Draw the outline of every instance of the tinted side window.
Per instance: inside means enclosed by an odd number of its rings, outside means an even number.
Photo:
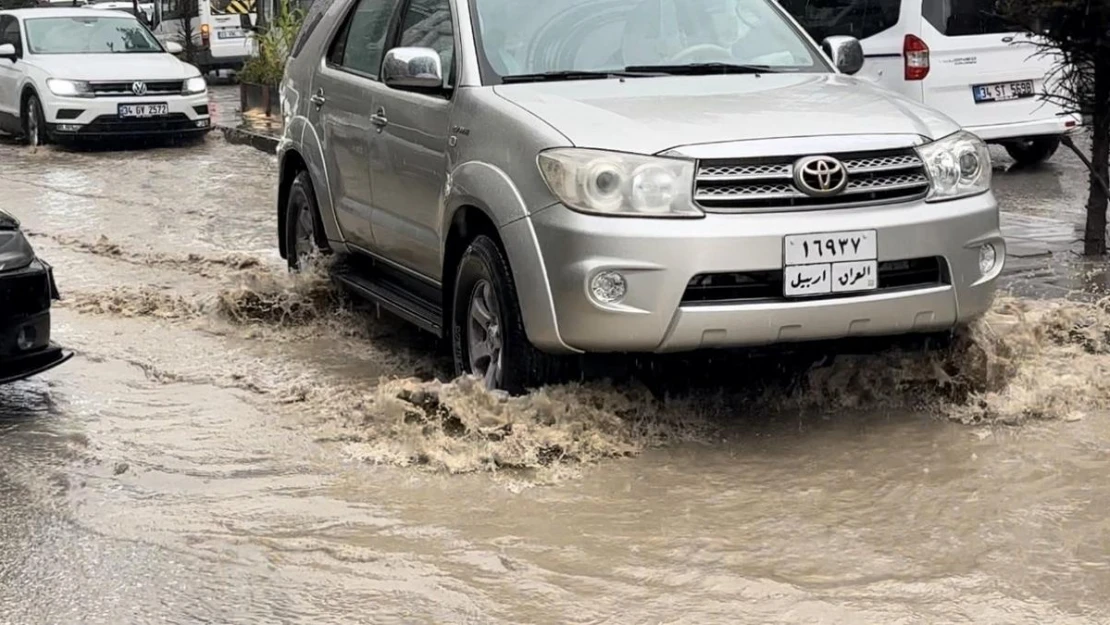
[[[411,0],[403,24],[399,45],[403,47],[422,47],[434,49],[439,54],[445,79],[445,86],[449,87],[453,84],[454,49],[453,25],[449,0]]]
[[[19,53],[22,49],[21,36],[20,34],[19,23],[14,17],[8,16],[0,16],[0,44],[12,44]]]
[[[1022,30],[1008,23],[1002,17],[1002,2],[998,0],[923,0],[922,16],[941,33],[947,36],[960,36],[1007,33]]]
[[[378,75],[384,53],[385,42],[395,3],[389,0],[360,0],[348,23],[341,49],[337,49],[334,59],[343,67],[374,77]]]
[[[334,4],[334,0],[316,0],[310,7],[300,30],[294,42],[290,55],[292,57],[297,57],[307,41],[329,8]]]
[[[827,36],[842,35],[865,39],[897,25],[901,8],[901,0],[780,0],[780,5],[794,17],[818,43]]]

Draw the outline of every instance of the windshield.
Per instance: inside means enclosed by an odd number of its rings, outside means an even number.
[[[831,71],[800,33],[768,0],[472,0],[483,73],[499,77],[550,72],[583,72],[616,71],[629,66],[669,66],[702,63],[720,63],[767,66],[777,71]]]
[[[89,54],[112,53],[154,53],[163,52],[163,48],[150,32],[134,18],[114,16],[82,16],[76,17],[36,18],[26,20],[27,42],[29,50],[35,54]]]

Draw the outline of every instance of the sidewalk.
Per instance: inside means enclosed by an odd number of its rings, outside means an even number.
[[[239,90],[237,85],[214,84],[209,86],[209,105],[214,127],[223,133],[228,142],[249,145],[270,154],[275,153],[282,131],[280,120],[264,118],[260,119],[244,118],[240,110]]]

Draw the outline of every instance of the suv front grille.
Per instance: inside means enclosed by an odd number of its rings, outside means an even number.
[[[703,160],[699,162],[695,187],[695,202],[708,212],[740,212],[834,207],[838,208],[878,202],[893,203],[923,198],[931,185],[923,164],[913,149],[874,152],[829,154],[841,161],[847,170],[848,184],[841,193],[830,197],[812,197],[799,190],[793,181],[794,163],[798,156]]]
[[[178,95],[182,93],[185,81],[177,80],[175,81],[134,81],[90,82],[90,88],[95,97],[137,97],[132,88],[133,82],[144,82],[147,90],[141,97],[164,95]]]

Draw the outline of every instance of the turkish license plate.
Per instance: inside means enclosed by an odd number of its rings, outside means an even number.
[[[873,290],[878,287],[877,239],[876,230],[824,233],[786,236],[784,240],[784,295],[788,297],[802,297]]]
[[[165,103],[145,103],[143,104],[120,104],[118,107],[118,114],[120,118],[145,118],[168,115],[168,105]]]
[[[1032,80],[972,86],[975,103],[996,102],[1034,97],[1034,84]]]
[[[217,31],[217,39],[240,39],[246,37],[246,31],[239,29],[223,29]]]

